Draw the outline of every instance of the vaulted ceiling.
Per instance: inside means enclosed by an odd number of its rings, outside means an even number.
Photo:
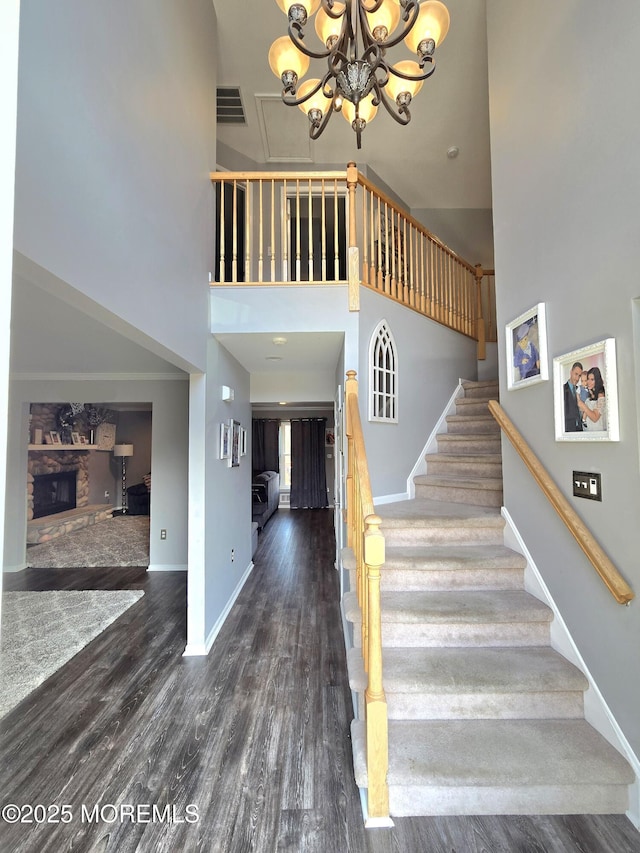
[[[357,151],[355,133],[340,115],[333,116],[321,137],[313,143],[308,138],[308,121],[299,109],[285,106],[280,100],[281,85],[268,67],[268,50],[273,40],[286,33],[287,20],[274,0],[213,0],[218,20],[218,85],[239,87],[246,117],[246,125],[218,125],[218,140],[258,163],[297,163],[300,169],[313,168],[314,164],[342,168],[351,160],[367,164],[412,208],[490,209],[491,205],[485,0],[445,0],[451,16],[450,32],[436,52],[437,67],[411,105],[412,122],[406,128],[395,123],[382,107],[363,135],[362,149]],[[323,61],[313,59],[306,77],[321,76]],[[321,48],[313,26],[307,26],[307,42]],[[408,52],[403,44],[394,49],[394,55],[408,58]],[[453,146],[459,148],[458,158],[448,159],[446,151]]]

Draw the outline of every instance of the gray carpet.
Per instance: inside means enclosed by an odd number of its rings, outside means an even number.
[[[30,693],[92,640],[144,595],[142,590],[124,591],[91,590],[86,591],[4,592],[2,598],[2,647],[0,651],[0,717],[4,716]]]
[[[149,516],[115,516],[77,531],[63,535],[46,543],[27,547],[27,566],[36,568],[136,567],[149,565]]]

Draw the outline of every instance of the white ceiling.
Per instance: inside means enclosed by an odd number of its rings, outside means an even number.
[[[452,19],[449,34],[436,52],[437,69],[414,100],[411,123],[405,128],[395,123],[382,107],[363,135],[362,149],[357,151],[355,134],[340,115],[333,116],[320,139],[311,143],[308,138],[308,121],[301,111],[278,102],[281,86],[269,68],[267,56],[271,41],[286,33],[287,19],[274,0],[213,0],[219,24],[218,53],[218,85],[240,87],[247,120],[246,126],[218,125],[218,140],[260,164],[277,161],[279,154],[284,161],[298,161],[302,170],[313,164],[343,168],[350,160],[369,165],[412,208],[491,208],[485,0],[445,0]],[[306,77],[321,76],[322,60],[313,60]],[[307,27],[307,43],[321,47],[312,25]],[[453,145],[461,150],[456,160],[448,159],[446,152]],[[394,55],[408,57],[407,49],[402,44],[394,49]]]
[[[215,337],[240,363],[249,373],[258,374],[268,372],[279,373],[330,372],[332,377],[335,373],[345,334],[336,332],[314,333],[292,333],[288,332],[281,335],[258,333],[218,334]],[[273,338],[285,338],[286,343],[276,344]]]

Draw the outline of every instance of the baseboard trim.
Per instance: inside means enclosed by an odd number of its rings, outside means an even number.
[[[4,566],[2,570],[3,573],[16,573],[24,570],[29,567],[27,562],[22,563],[22,564],[14,566]]]
[[[147,569],[148,572],[162,572],[185,571],[189,570],[187,564],[150,564]]]
[[[415,498],[415,486],[414,477],[427,473],[427,466],[425,457],[429,453],[437,451],[437,434],[447,433],[446,417],[455,412],[455,404],[457,399],[464,394],[463,384],[466,380],[459,378],[458,384],[455,389],[429,436],[407,479],[407,497],[411,499]]]
[[[525,589],[547,604],[553,612],[554,618],[551,624],[551,646],[569,660],[582,671],[589,683],[589,688],[585,693],[584,703],[585,719],[597,731],[628,760],[636,776],[636,780],[629,788],[629,798],[630,806],[627,816],[636,827],[640,830],[640,760],[630,745],[591,674],[539,570],[507,509],[503,506],[501,512],[506,522],[505,531],[505,545],[524,556],[527,561],[527,567],[525,571]]]
[[[251,561],[246,569],[222,612],[212,628],[204,643],[188,644],[185,649],[182,656],[207,656],[214,643],[236,600],[254,567],[253,561]]]
[[[407,492],[387,495],[372,498],[375,507],[376,506],[407,500],[409,496]]]

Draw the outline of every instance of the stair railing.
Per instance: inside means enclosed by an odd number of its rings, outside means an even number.
[[[633,592],[615,566],[608,557],[570,504],[561,492],[531,448],[497,401],[491,400],[488,405],[489,410],[529,470],[558,515],[567,527],[618,603],[627,604],[635,597]]]
[[[216,194],[215,272],[212,286],[295,284],[323,285],[348,284],[349,310],[359,310],[359,286],[368,287],[442,324],[478,341],[495,340],[495,322],[487,324],[484,317],[495,317],[495,296],[491,288],[492,274],[465,261],[358,171],[355,163],[349,163],[345,171],[309,172],[211,172]]]
[[[389,817],[389,797],[387,781],[388,761],[388,724],[386,699],[383,687],[380,589],[381,569],[385,559],[385,546],[384,537],[380,530],[381,519],[375,515],[358,401],[358,384],[355,371],[348,371],[345,390],[346,432],[348,448],[347,486],[347,541],[355,556],[357,595],[362,617],[361,627],[362,651],[368,681],[365,693],[366,753],[368,783],[367,798],[369,818]]]

